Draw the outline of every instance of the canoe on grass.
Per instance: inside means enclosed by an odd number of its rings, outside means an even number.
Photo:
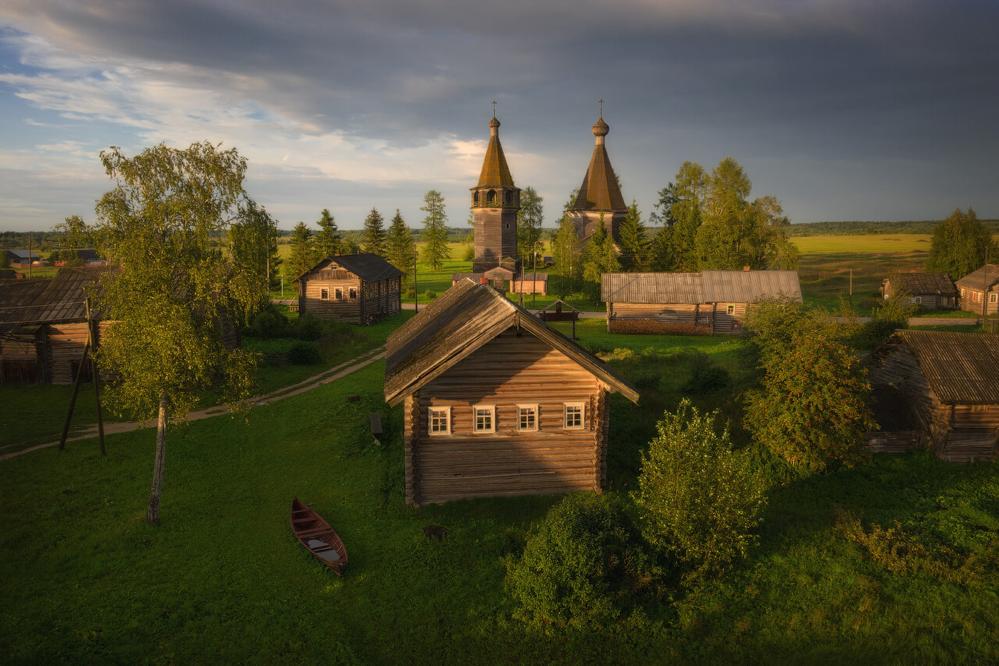
[[[291,522],[293,533],[302,545],[315,557],[339,576],[348,563],[347,551],[341,539],[328,523],[311,508],[295,498],[292,503]]]

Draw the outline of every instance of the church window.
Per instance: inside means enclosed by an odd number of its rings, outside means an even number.
[[[473,202],[476,207],[479,203],[479,192],[475,191],[473,195]]]
[[[496,194],[495,190],[490,190],[487,195],[487,203],[490,205],[495,205],[496,201]]]

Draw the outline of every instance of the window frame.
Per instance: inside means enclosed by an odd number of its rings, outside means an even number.
[[[496,408],[495,404],[477,404],[472,406],[472,430],[473,434],[495,434],[497,429]],[[478,419],[480,410],[488,412],[489,416],[489,429],[479,429]]]
[[[340,302],[344,301],[344,294],[343,287],[334,287],[334,300]]]
[[[917,305],[922,305],[922,296],[913,296],[912,302]]]
[[[436,406],[432,405],[428,407],[427,433],[429,437],[445,437],[452,435],[452,410],[450,406]],[[434,412],[443,412],[444,416],[445,431],[438,431],[434,430]]]
[[[586,420],[586,403],[582,401],[563,402],[563,420],[562,424],[564,430],[585,430]],[[568,421],[569,411],[570,408],[579,408],[579,425],[569,425]]]
[[[540,428],[540,409],[538,403],[529,403],[525,404],[517,404],[517,432],[537,432]],[[523,417],[522,410],[530,410],[533,415],[533,427],[523,427]]]
[[[731,316],[735,314],[735,305],[733,304],[727,304],[726,307],[726,314]]]
[[[330,291],[328,287],[320,287],[320,301],[330,301]]]
[[[999,302],[999,294],[998,294],[994,292],[989,294],[989,297],[988,301],[990,304]]]
[[[348,286],[347,291],[347,300],[352,302],[358,300],[359,291],[358,287],[354,286]]]

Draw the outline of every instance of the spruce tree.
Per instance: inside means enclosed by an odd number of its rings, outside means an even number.
[[[620,262],[623,271],[636,272],[646,270],[648,259],[648,244],[646,236],[646,230],[641,220],[641,214],[635,201],[629,207],[626,215],[619,228],[619,241],[621,253]]]
[[[361,245],[364,251],[381,256],[385,256],[386,252],[386,234],[383,223],[383,218],[376,208],[372,208],[365,220],[362,236]]]
[[[321,210],[321,216],[317,223],[320,228],[313,241],[313,251],[312,260],[308,263],[313,264],[322,259],[342,253],[343,249],[341,236],[339,232],[334,218],[328,209]]]
[[[405,273],[409,273],[413,270],[417,255],[416,248],[412,233],[406,225],[398,209],[392,220],[387,234],[386,243],[387,258],[394,266]]]
[[[424,203],[420,210],[427,213],[423,221],[424,227],[421,239],[424,243],[423,254],[423,260],[431,266],[432,270],[437,271],[442,270],[443,262],[449,258],[450,252],[447,240],[447,217],[444,199],[441,193],[435,190],[430,190],[425,194]]]
[[[312,242],[312,232],[304,222],[299,222],[293,229],[290,242],[291,252],[287,265],[289,278],[294,279],[301,275],[314,265],[315,252]]]

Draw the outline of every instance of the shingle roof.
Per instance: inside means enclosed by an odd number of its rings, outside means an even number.
[[[382,257],[371,253],[361,253],[350,255],[340,255],[328,257],[319,262],[295,280],[300,280],[311,273],[321,269],[331,262],[335,263],[366,281],[378,281],[401,276],[402,272]]]
[[[983,334],[930,331],[903,330],[896,334],[913,352],[932,390],[943,403],[999,404],[999,334]]]
[[[981,291],[986,285],[986,280],[988,289],[999,283],[999,264],[988,264],[957,280],[957,286],[965,288],[971,288]]]
[[[948,274],[939,273],[910,272],[900,272],[889,275],[888,280],[894,291],[903,291],[910,295],[930,294],[952,296],[957,294],[957,289]]]
[[[516,187],[505,158],[498,134],[499,121],[493,118],[490,124],[491,134],[477,186],[478,188],[487,187]]]
[[[10,248],[6,250],[11,256],[23,259],[31,258],[36,259],[40,258],[40,255],[34,251],[30,251],[26,248]]]
[[[556,331],[550,329],[527,311],[508,300],[491,287],[476,284],[469,280],[462,280],[390,335],[387,342],[386,372],[384,392],[386,401],[394,405],[456,364],[509,328],[516,325],[566,355],[592,374],[634,402],[638,401],[638,392],[601,361]]]
[[[23,280],[0,285],[0,323],[27,324],[52,323],[75,321],[84,321],[86,317],[85,302],[88,288],[96,282],[100,275],[109,269],[102,267],[61,268],[53,279]]]
[[[717,302],[750,303],[770,298],[785,298],[801,302],[800,282],[796,271],[762,271],[705,271],[698,273],[604,273],[601,282],[601,298],[602,302],[665,304],[692,304]]]
[[[594,148],[591,159],[572,210],[606,211],[611,212],[627,210],[617,179],[605,147],[602,143],[598,143]]]

